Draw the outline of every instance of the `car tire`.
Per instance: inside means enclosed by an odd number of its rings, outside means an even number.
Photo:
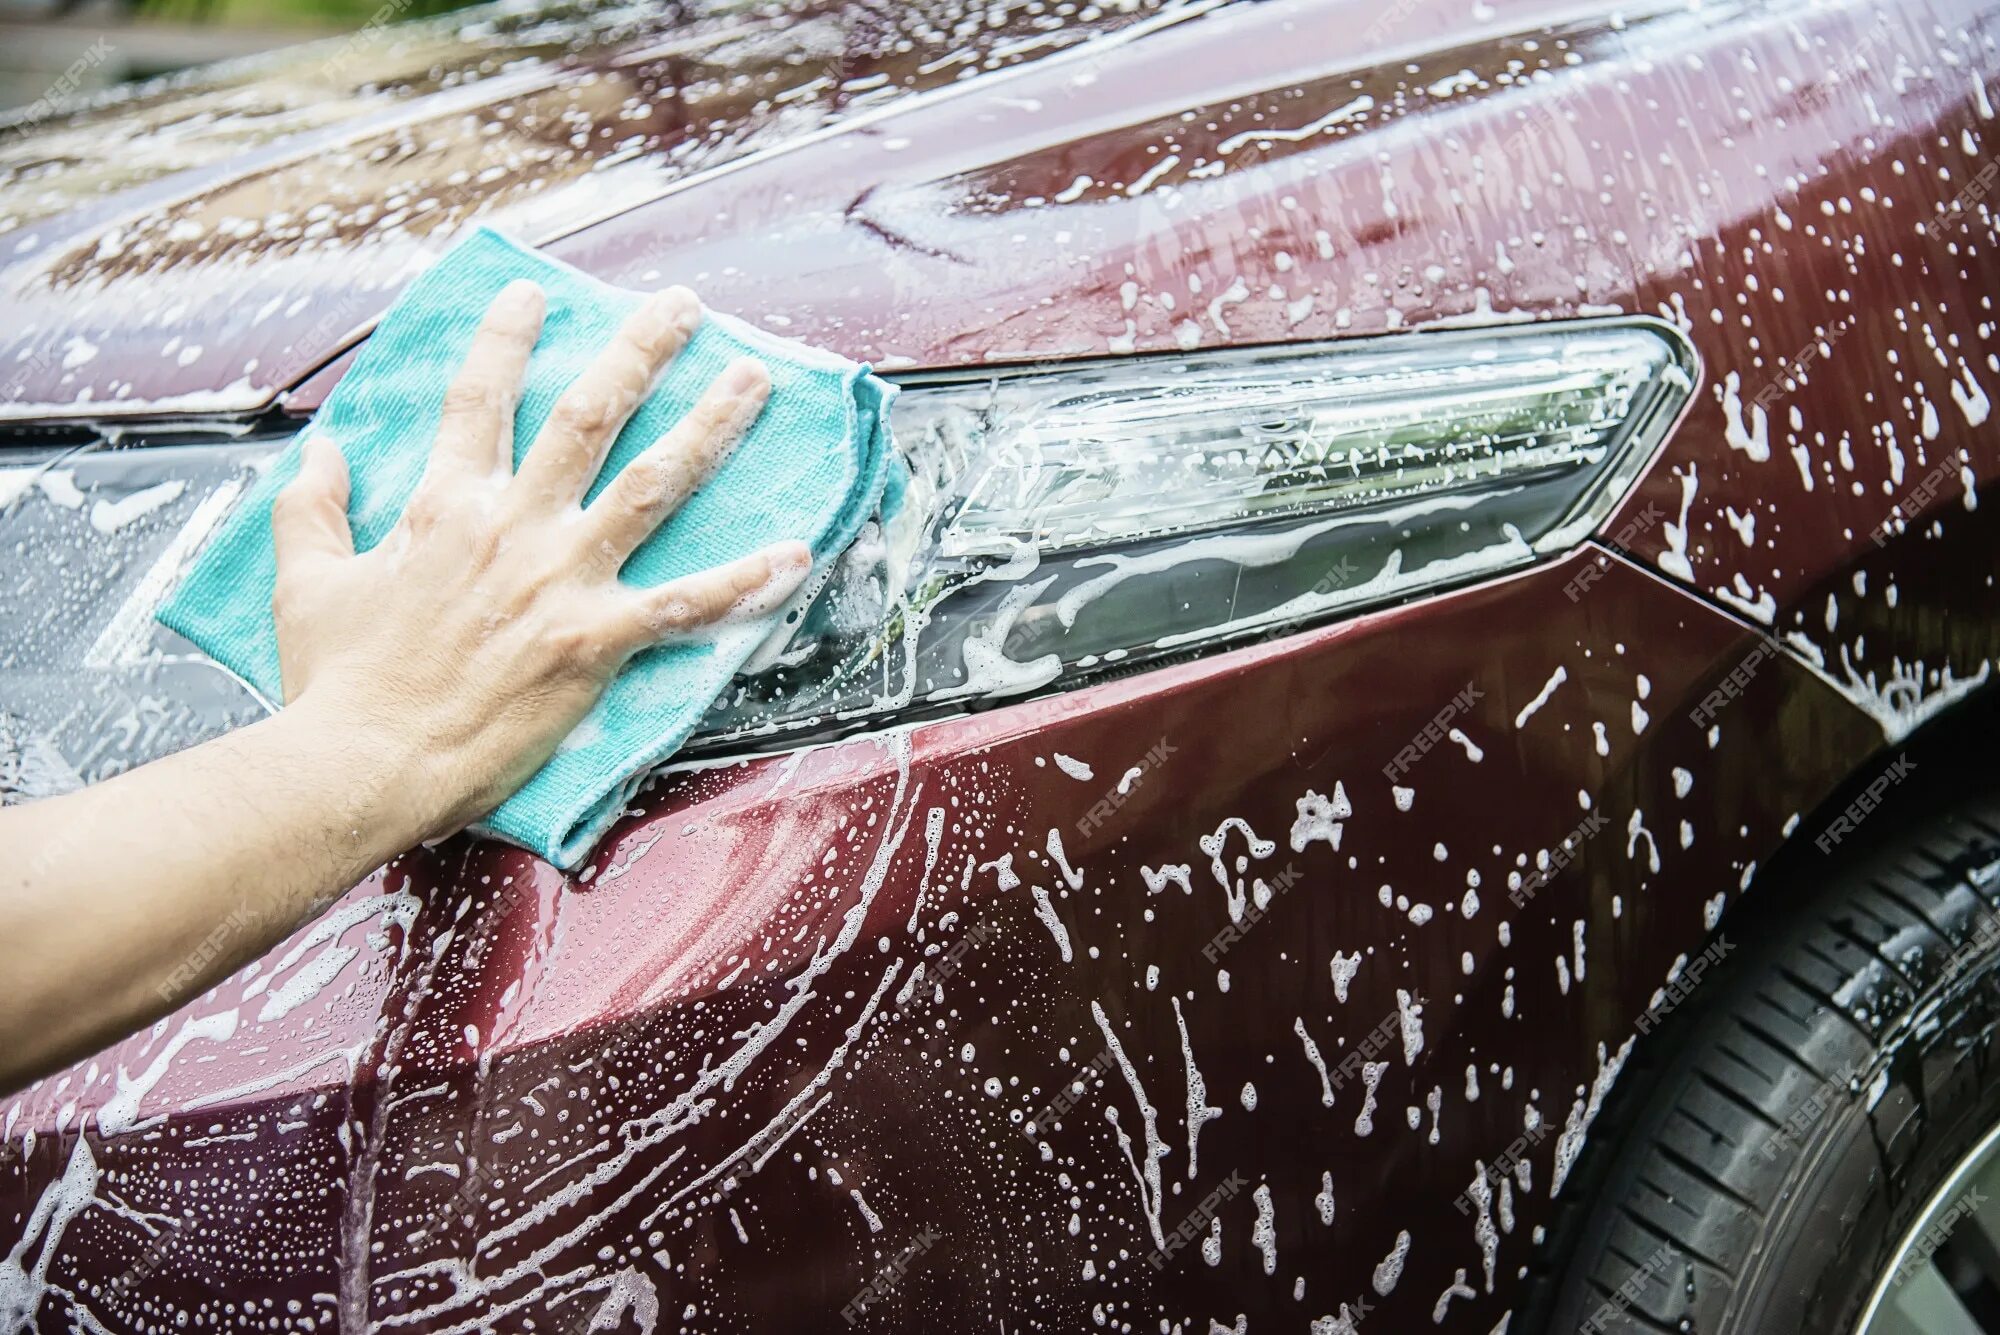
[[[1698,1332],[1702,1335],[1819,1335],[1852,1330],[1919,1218],[1945,1183],[2000,1122],[2000,792],[1912,821],[1868,855],[1846,865],[1807,849],[1827,870],[1781,914],[1735,925],[1747,934],[1651,1038],[1653,1075],[1613,1134],[1594,1192],[1567,1226],[1548,1330]],[[1936,1259],[1979,1320],[1978,1330],[2000,1331],[2000,1270],[2000,1250],[1970,1227]]]

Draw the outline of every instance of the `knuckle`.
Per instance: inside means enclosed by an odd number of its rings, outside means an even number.
[[[626,324],[608,346],[600,365],[622,379],[635,374],[643,374],[647,368],[664,357],[667,341],[664,329],[642,317]]]
[[[613,394],[594,387],[567,393],[559,403],[554,414],[559,430],[573,435],[594,436],[608,429],[619,413]]]
[[[402,515],[402,522],[414,531],[423,531],[437,526],[448,514],[448,504],[436,489],[420,488],[407,502]]]
[[[725,578],[703,579],[692,592],[688,600],[699,625],[708,625],[723,617],[736,600],[739,594],[732,580]]]
[[[649,364],[657,364],[673,354],[690,334],[693,322],[698,316],[698,305],[689,293],[683,291],[662,294],[644,305],[623,328],[623,341],[633,348]]]
[[[744,412],[744,402],[741,397],[715,387],[698,403],[699,411],[697,420],[707,435],[729,429]]]
[[[546,635],[544,643],[558,662],[578,667],[595,667],[603,663],[611,652],[610,637],[599,628],[582,624],[570,624],[553,629]]]
[[[651,383],[655,370],[664,360],[670,348],[665,339],[628,340],[626,346],[607,359],[603,367],[606,378],[624,393],[640,393]]]
[[[314,510],[324,495],[323,489],[307,471],[302,471],[278,490],[273,499],[272,510],[293,516]]]
[[[497,526],[490,523],[475,522],[461,526],[461,531],[454,536],[460,543],[470,566],[476,570],[492,566],[500,554],[501,534]]]
[[[582,544],[577,558],[583,570],[593,577],[601,579],[614,579],[624,563],[624,555],[616,544],[609,538],[599,537]]]
[[[632,510],[646,514],[657,512],[673,504],[681,491],[681,471],[673,461],[664,459],[646,460],[641,459],[628,466],[623,490],[626,503]]]
[[[699,609],[683,587],[667,586],[648,600],[646,607],[646,619],[649,629],[656,635],[666,635],[695,628],[702,624]]]
[[[733,410],[728,402],[710,399],[704,399],[697,402],[685,421],[682,433],[687,443],[686,447],[690,453],[705,454],[715,450],[719,438],[726,434]]]
[[[693,447],[706,461],[717,462],[746,430],[754,414],[746,404],[739,400],[703,404],[694,421]]]
[[[307,498],[299,480],[294,480],[279,490],[273,498],[271,508],[271,517],[274,525],[288,525],[297,521],[306,507]]]
[[[492,380],[483,376],[464,376],[453,382],[447,390],[443,403],[444,415],[453,418],[477,417],[497,413],[506,398],[499,386]]]

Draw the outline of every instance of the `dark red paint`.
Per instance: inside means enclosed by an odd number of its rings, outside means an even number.
[[[1861,9],[1725,8],[1552,25],[1548,7],[1270,3],[1190,15],[1123,44],[1075,25],[973,79],[893,48],[933,13],[806,7],[759,19],[768,45],[716,46],[699,69],[647,56],[669,33],[607,33],[528,71],[491,72],[496,96],[620,71],[649,88],[709,89],[720,70],[762,81],[719,114],[663,111],[636,163],[698,141],[698,168],[622,192],[601,222],[578,175],[532,232],[557,254],[621,284],[692,283],[710,303],[891,368],[1175,349],[1190,318],[1203,346],[1374,333],[1433,322],[1647,311],[1682,320],[1705,362],[1694,408],[1605,534],[1629,534],[1513,577],[1201,661],[964,717],[875,738],[661,780],[575,884],[521,852],[464,842],[407,857],[342,902],[403,890],[421,903],[302,1011],[256,1022],[269,997],[237,978],[172,1021],[240,1008],[234,1036],[190,1044],[140,1104],[142,1128],[105,1138],[91,1122],[117,1065],[143,1071],[162,1041],[137,1037],[77,1071],[0,1106],[0,1239],[13,1245],[85,1130],[109,1198],[188,1219],[134,1298],[100,1294],[147,1246],[125,1212],[84,1208],[49,1257],[48,1323],[79,1301],[113,1330],[224,1294],[269,1328],[583,1330],[600,1309],[624,1328],[845,1329],[838,1313],[913,1240],[929,1239],[863,1324],[911,1330],[1304,1327],[1365,1295],[1368,1330],[1424,1330],[1460,1270],[1475,1295],[1442,1303],[1442,1328],[1487,1333],[1518,1307],[1566,1131],[1580,1141],[1593,1086],[1678,958],[1696,955],[1823,800],[1922,719],[1948,716],[1999,653],[1993,508],[1963,498],[2000,471],[1994,424],[1950,394],[1998,390],[1990,207],[1963,194],[1991,157],[1995,11],[1975,2]],[[3,355],[36,367],[3,402],[49,405],[72,397],[48,351],[84,332],[136,413],[211,394],[218,410],[309,412],[342,369],[332,358],[395,290],[350,291],[356,276],[435,252],[358,224],[318,246],[241,242],[141,263],[96,258],[114,216],[331,197],[325,154],[407,118],[421,144],[444,119],[482,116],[474,88],[411,93],[334,131],[299,132],[28,221],[0,282],[31,314]],[[1189,1246],[1155,1274],[1140,1187],[1105,1109],[1144,1155],[1139,1104],[1116,1063],[1046,1137],[1053,1162],[1018,1128],[1102,1048],[1098,1005],[1158,1112],[1166,1230],[1225,1181],[1219,1265]],[[1407,1064],[1398,1030],[1365,1137],[1360,1082],[1344,1080],[1329,1109],[1294,1023],[1333,1067],[1398,1007],[1398,990],[1423,999],[1423,1049]],[[1452,1203],[1521,1132],[1530,1107],[1545,1122],[1488,1280],[1474,1220]],[[1202,839],[1248,857],[1237,817],[1277,847],[1248,872],[1296,878],[1225,953],[1212,947],[1230,920]],[[805,48],[813,22],[843,30],[836,83],[807,97],[812,138],[788,149],[755,99],[821,75],[756,53]],[[1461,726],[1483,758],[1445,742],[1412,766],[1405,812],[1382,767],[1468,685]],[[1287,845],[1301,799],[1341,785],[1354,806],[1340,844]],[[1596,813],[1606,822],[1523,907],[1509,903],[1508,878]],[[1217,1118],[1188,1180],[1183,1049],[1173,997]],[[1770,632],[1786,643],[1713,718],[1689,716]],[[519,185],[452,191],[449,216],[522,217]],[[1724,392],[1750,405],[1767,389],[1768,459],[1732,440]],[[953,973],[896,1003],[925,949],[971,938]],[[797,1017],[730,1081],[703,1081],[790,1003]],[[1160,742],[1171,748],[1101,825],[1078,820]],[[1252,1242],[1256,1186],[1271,1191],[1276,1270]],[[1305,126],[1368,97],[1369,114],[1293,140],[1254,133]],[[422,154],[369,180],[371,199],[432,171]],[[178,313],[140,305],[163,282],[211,294]],[[1181,862],[1194,886],[1149,892],[1142,870]],[[1032,887],[1051,893],[1073,960],[1034,913]],[[1404,1230],[1408,1261],[1386,1296],[1372,1280]],[[1915,523],[1870,536],[1933,473]],[[176,333],[211,350],[185,367],[155,354]],[[1082,884],[1071,890],[1045,849],[1054,828]],[[789,984],[848,930],[808,994]],[[1010,852],[1023,885],[1003,891],[988,862]],[[755,128],[768,155],[735,151],[730,124]],[[831,91],[886,72],[893,96]],[[1331,960],[1363,956],[1340,1002]],[[1094,767],[1084,783],[1051,763],[1058,751]],[[947,812],[932,867],[925,813]],[[1516,726],[1559,665],[1568,679]]]

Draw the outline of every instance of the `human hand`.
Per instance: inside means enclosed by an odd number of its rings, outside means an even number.
[[[632,461],[586,509],[581,505],[619,431],[703,318],[698,301],[684,287],[649,297],[560,399],[516,473],[512,467],[513,416],[545,310],[541,290],[526,281],[509,284],[489,309],[445,404],[428,468],[395,529],[370,551],[356,555],[347,521],[348,474],[335,442],[313,435],[297,478],[276,497],[272,519],[278,569],[274,608],[285,698],[324,726],[360,738],[411,817],[413,841],[448,834],[492,810],[543,764],[631,655],[670,636],[780,607],[807,575],[812,554],[802,542],[778,543],[735,563],[641,591],[619,583],[617,573],[631,553],[715,471],[761,411],[769,390],[768,373],[754,358],[735,361],[670,432]]]

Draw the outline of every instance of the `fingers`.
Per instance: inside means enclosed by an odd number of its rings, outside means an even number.
[[[769,374],[760,362],[745,357],[731,364],[673,429],[626,466],[586,509],[587,542],[617,568],[720,467],[762,411],[770,391]]]
[[[525,279],[509,283],[490,305],[473,338],[461,371],[446,393],[432,456],[433,470],[442,468],[479,475],[511,472],[514,417],[528,362],[538,339],[545,314],[545,299],[540,287]]]
[[[698,630],[726,620],[745,620],[767,615],[785,604],[811,570],[811,551],[803,542],[779,542],[729,564],[676,579],[651,589],[631,593],[626,631],[629,642],[639,648],[673,635]]]
[[[608,346],[562,395],[522,463],[515,485],[533,507],[574,505],[586,493],[623,425],[651,390],[660,371],[690,338],[702,315],[698,300],[684,288],[674,287],[649,297],[625,322]]]
[[[271,516],[275,553],[279,572],[297,571],[322,558],[353,555],[353,543],[346,512],[350,493],[348,469],[340,449],[328,438],[315,432],[306,438],[299,474],[274,497]]]

